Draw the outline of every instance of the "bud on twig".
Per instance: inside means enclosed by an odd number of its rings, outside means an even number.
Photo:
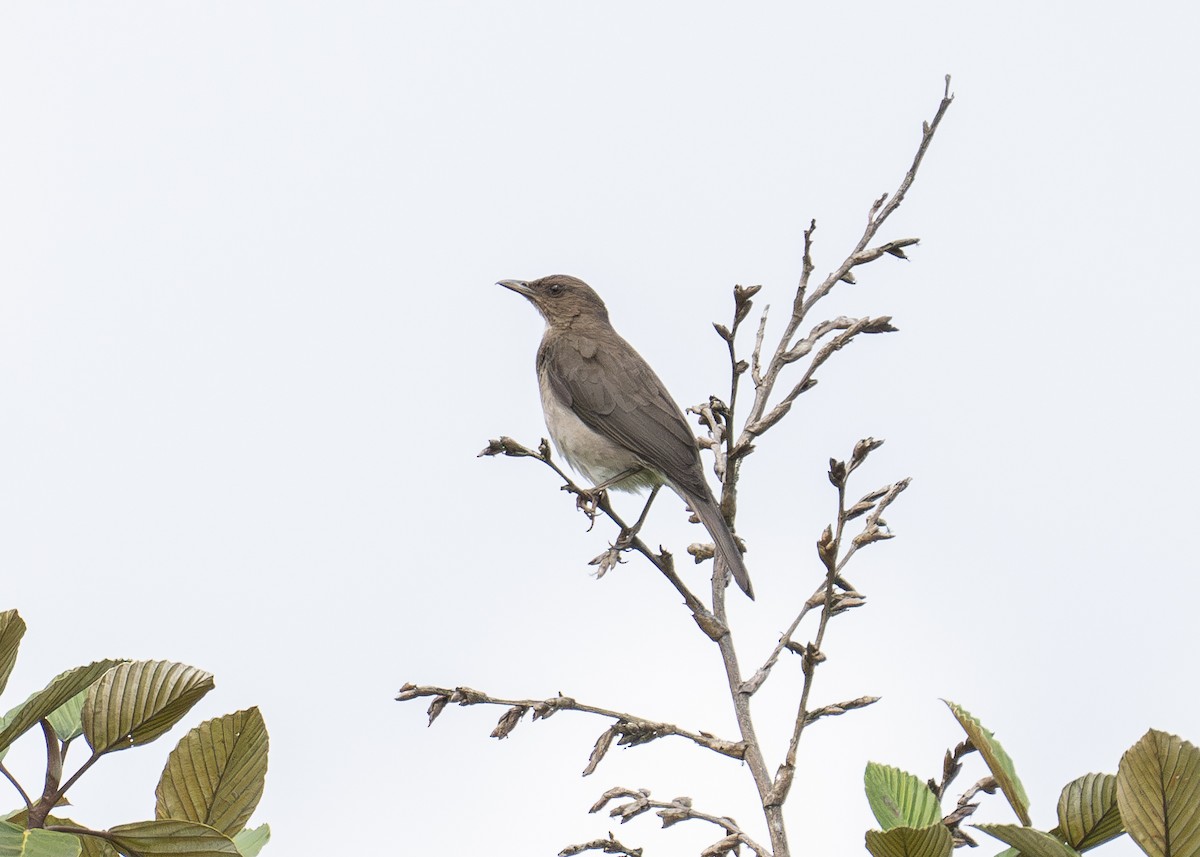
[[[444,709],[448,701],[448,697],[439,694],[432,700],[427,710],[428,720],[428,725],[432,726],[433,722],[441,713]]]
[[[504,713],[491,733],[490,737],[501,739],[506,738],[520,721],[529,709],[525,706],[514,706]]]
[[[868,437],[857,442],[853,450],[851,458],[851,469],[856,468],[863,463],[871,452],[883,445],[885,441],[881,439],[877,440],[872,437]]]
[[[833,531],[831,526],[827,525],[820,538],[817,543],[817,548],[819,557],[826,568],[831,574],[836,570],[837,551],[837,545],[834,539]]]
[[[613,740],[619,732],[615,724],[604,732],[597,740],[592,751],[587,765],[582,773],[582,776],[588,776],[593,773],[599,763],[607,753],[611,746]]]

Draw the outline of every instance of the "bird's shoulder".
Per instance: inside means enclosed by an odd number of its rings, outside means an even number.
[[[543,341],[538,354],[538,371],[559,387],[572,406],[606,414],[618,409],[632,409],[649,405],[664,397],[673,411],[677,409],[662,383],[639,353],[613,330],[603,332],[577,331],[550,332]]]

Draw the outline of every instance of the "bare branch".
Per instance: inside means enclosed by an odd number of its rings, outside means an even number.
[[[949,828],[956,847],[963,845],[974,847],[977,843],[966,833],[961,828],[962,823],[972,815],[979,805],[972,800],[981,791],[990,794],[994,794],[998,786],[994,778],[989,775],[976,783],[963,794],[957,801],[956,809],[943,819],[943,823]]]
[[[656,810],[665,828],[684,821],[703,821],[722,828],[727,836],[701,853],[716,855],[725,854],[741,845],[745,845],[760,857],[772,857],[771,852],[746,834],[731,817],[717,816],[694,809],[690,797],[678,797],[669,802],[652,800],[648,789],[635,790],[618,787],[605,792],[589,811],[595,813],[605,808],[610,801],[627,798],[625,803],[618,804],[608,811],[611,817],[619,818],[622,823],[651,810]]]
[[[880,528],[887,526],[879,516],[909,484],[907,478],[872,494],[847,509],[847,485],[849,477],[883,441],[868,437],[855,444],[849,463],[830,458],[829,480],[838,492],[836,526],[827,526],[817,542],[818,555],[826,569],[825,579],[786,632],[752,681],[751,692],[761,686],[784,648],[801,654],[804,679],[792,732],[784,762],[779,766],[772,788],[773,800],[783,804],[794,780],[797,750],[804,731],[808,725],[823,717],[840,715],[846,711],[867,706],[877,701],[877,697],[864,697],[811,711],[808,704],[817,666],[825,660],[822,648],[829,620],[840,613],[862,604],[864,599],[842,576],[845,567],[859,547],[891,535]],[[816,635],[811,643],[800,646],[792,638],[805,615],[816,606],[821,607]],[[862,515],[866,516],[863,531],[852,539],[849,548],[842,554],[846,524]]]
[[[854,326],[868,320],[862,319],[855,319],[842,316],[835,319],[825,321],[813,328],[809,335],[792,346],[784,355],[784,362],[789,363],[794,362],[809,354],[814,346],[824,337],[836,330],[848,330]]]
[[[799,381],[794,385],[792,389],[767,415],[744,426],[742,439],[747,441],[762,434],[785,416],[798,396],[815,385],[814,375],[817,369],[835,353],[851,342],[860,333],[887,332],[896,330],[890,324],[890,317],[857,319],[818,351]],[[788,359],[788,352],[784,352],[780,359],[781,366],[800,358]],[[804,343],[797,343],[799,348]],[[830,330],[839,329],[833,326]]]
[[[824,706],[808,714],[808,722],[811,723],[823,717],[834,716],[840,716],[848,711],[866,707],[879,701],[881,697],[869,696],[864,696],[855,699]]]
[[[4,765],[0,762],[0,772],[14,787],[20,795],[27,809],[32,808],[32,802],[29,796],[21,785]]]
[[[624,857],[642,857],[643,852],[641,848],[630,848],[624,845],[614,838],[610,832],[605,839],[599,839],[576,845],[568,846],[559,852],[558,857],[571,857],[589,851],[600,851],[606,854],[626,855]]]
[[[945,114],[953,100],[948,83],[933,120],[923,123],[921,138],[912,162],[894,194],[881,196],[871,205],[862,237],[840,265],[815,289],[809,294],[809,282],[814,266],[812,258],[813,237],[816,227],[815,219],[804,232],[804,247],[801,277],[794,296],[791,315],[764,371],[761,340],[756,343],[752,362],[755,396],[741,434],[730,448],[729,459],[734,462],[731,482],[736,482],[740,460],[751,452],[754,435],[760,434],[784,416],[797,395],[812,385],[812,367],[784,401],[774,406],[770,420],[765,417],[782,369],[803,355],[787,356],[802,343],[792,344],[796,332],[814,307],[840,282],[854,283],[853,269],[886,254],[906,259],[903,248],[917,244],[917,238],[896,239],[869,249],[869,244],[894,210],[900,205],[913,182],[922,161]],[[847,343],[847,338],[837,348]]]
[[[751,377],[756,387],[762,386],[763,381],[761,371],[761,353],[769,311],[769,305],[764,308],[760,317],[760,321],[756,332],[754,348],[752,352],[751,369]]]
[[[862,253],[884,223],[903,201],[916,176],[917,172],[939,126],[954,97],[949,91],[947,78],[947,88],[932,121],[923,124],[921,140],[911,165],[894,194],[889,199],[887,194],[882,195],[871,207],[863,234],[854,249],[837,269],[804,301],[801,311],[802,317],[860,262],[856,261],[858,254]],[[900,239],[911,244],[916,244],[917,239]]]
[[[744,757],[761,800],[773,850],[778,857],[785,857],[790,852],[782,812],[782,802],[773,801],[773,785],[757,735],[750,707],[750,694],[743,691],[743,681],[733,638],[731,632],[716,640],[725,670],[732,703],[744,746]],[[728,627],[725,598],[726,576],[722,561],[716,558],[711,583],[713,613],[719,622]]]
[[[477,457],[501,455],[516,457],[531,457],[543,463],[558,475],[564,483],[561,489],[577,497],[577,504],[593,521],[598,511],[605,515],[619,527],[622,535],[636,532],[613,509],[605,492],[594,492],[577,485],[552,459],[548,442],[542,438],[538,451],[531,450],[510,437],[504,436],[490,441]],[[649,560],[683,597],[686,605],[703,631],[709,636],[725,633],[724,623],[718,623],[705,605],[687,586],[675,571],[671,554],[664,550],[655,553],[640,537],[626,537],[624,544],[620,535],[611,550],[635,550]],[[601,575],[616,564],[606,551],[590,563],[601,565]]]
[[[943,799],[950,785],[962,769],[961,761],[963,758],[976,750],[972,742],[967,737],[952,750],[947,750],[943,762],[942,780],[939,782],[932,778],[927,781],[929,788],[934,792],[939,802]]]
[[[405,701],[432,696],[439,712],[448,703],[464,706],[480,704],[502,706],[508,708],[489,737],[501,739],[509,735],[526,713],[532,711],[534,720],[548,718],[559,711],[568,710],[610,718],[615,722],[596,744],[584,776],[592,772],[615,738],[621,746],[636,746],[669,736],[679,736],[714,752],[737,759],[744,759],[745,743],[724,740],[702,731],[695,732],[667,723],[652,720],[627,713],[581,703],[570,697],[561,695],[543,700],[498,698],[467,687],[450,688],[414,685],[408,682],[400,690],[396,700]],[[430,717],[431,724],[436,715]]]
[[[741,691],[748,695],[753,695],[758,690],[769,675],[780,655],[792,641],[792,637],[806,615],[815,605],[811,599],[803,607],[798,615],[789,627],[781,636],[777,644],[765,662],[750,679],[743,683]],[[818,591],[823,592],[824,585]]]

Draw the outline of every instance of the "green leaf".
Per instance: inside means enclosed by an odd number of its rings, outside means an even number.
[[[182,664],[163,661],[138,661],[121,664],[104,675],[102,679],[90,688],[82,710],[83,733],[95,753],[107,753],[151,742],[168,731],[214,686],[213,675],[202,670]]]
[[[992,836],[1019,850],[1024,857],[1078,857],[1078,853],[1069,846],[1050,834],[1025,826],[1006,824],[982,824],[974,826],[979,830]]]
[[[866,849],[875,857],[950,857],[953,850],[953,840],[949,831],[941,822],[918,829],[907,827],[897,827],[884,831],[869,830],[866,834]]]
[[[1117,776],[1116,799],[1127,831],[1142,850],[1152,857],[1194,857],[1200,853],[1200,749],[1176,736],[1156,730],[1151,730],[1123,754]]]
[[[914,775],[892,767],[869,762],[864,773],[864,784],[869,803],[877,821],[885,831],[897,827],[923,828],[941,821],[941,808],[936,797],[926,784]]]
[[[82,846],[82,852],[81,857],[122,857],[109,843],[102,839],[90,836],[79,836]]]
[[[1114,775],[1090,773],[1073,781],[1062,790],[1058,804],[1059,832],[1069,845],[1079,851],[1087,850],[1119,836],[1124,830],[1116,798],[1117,779]]]
[[[119,661],[105,659],[61,673],[42,690],[31,695],[13,714],[13,718],[0,731],[0,751],[8,748],[17,738],[43,718],[49,715],[81,691],[86,689]]]
[[[60,741],[66,742],[82,734],[81,710],[88,691],[84,689],[58,708],[47,717]]]
[[[26,629],[26,625],[16,610],[0,611],[0,694],[6,686],[17,657],[20,642]]]
[[[0,857],[79,857],[81,850],[81,842],[77,837],[69,834],[42,830],[27,830],[6,822],[0,822]]]
[[[262,824],[255,828],[243,830],[234,837],[235,844],[243,857],[256,857],[270,839],[270,830],[268,824]]]
[[[0,717],[0,734],[4,731],[17,715],[25,703],[21,703],[10,710]],[[0,762],[4,759],[10,747],[5,747],[0,750]]]
[[[91,836],[79,835],[77,838],[81,845],[81,857],[121,857],[113,847],[102,839]],[[68,818],[49,815],[45,820],[46,827],[65,826],[73,828],[87,829],[87,825],[81,825]],[[19,824],[23,826],[27,817],[27,811],[22,809],[19,813],[20,820]]]
[[[262,796],[267,767],[268,737],[263,718],[256,707],[204,722],[184,736],[169,756],[156,790],[156,818],[185,820],[207,824],[230,837],[241,830],[249,819]]]
[[[106,835],[119,850],[136,852],[141,857],[157,857],[164,854],[173,857],[240,857],[238,850],[232,839],[208,826],[191,822],[175,820],[158,820],[117,826],[110,829]]]
[[[985,761],[993,777],[1023,825],[1030,826],[1031,820],[1028,812],[1029,800],[1023,787],[1016,773],[1012,760],[994,737],[993,733],[985,728],[975,717],[955,703],[943,699]]]

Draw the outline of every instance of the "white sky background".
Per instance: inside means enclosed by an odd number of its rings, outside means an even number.
[[[717,831],[586,815],[590,802],[613,784],[693,796],[701,809],[733,815],[765,839],[746,770],[671,740],[610,755],[592,778],[578,777],[603,722],[568,713],[489,740],[499,710],[452,708],[427,730],[423,704],[391,701],[402,682],[473,686],[500,695],[573,697],[735,737],[718,660],[667,586],[636,559],[597,582],[585,564],[614,534],[604,525],[589,534],[548,470],[528,461],[474,458],[490,436],[542,437],[532,360],[542,324],[531,307],[493,281],[568,271],[589,280],[607,300],[613,319],[686,406],[727,389],[723,345],[709,325],[730,317],[732,284],[761,283],[778,331],[799,272],[802,227],[817,217],[816,276],[836,267],[861,230],[870,200],[897,185],[951,72],[956,99],[910,196],[879,238],[921,237],[909,263],[881,258],[827,302],[826,314],[892,314],[901,333],[862,339],[840,354],[745,466],[740,523],[759,602],[729,595],[746,669],[760,662],[820,577],[813,545],[833,510],[825,462],[868,434],[888,439],[855,484],[862,491],[911,474],[915,482],[887,517],[899,538],[865,552],[849,573],[870,604],[832,625],[813,703],[880,694],[879,706],[813,727],[788,815],[795,853],[857,853],[871,820],[860,782],[868,758],[931,776],[961,733],[938,699],[956,699],[996,731],[1019,767],[1041,828],[1051,828],[1060,786],[1089,770],[1115,771],[1121,751],[1153,726],[1200,740],[1195,667],[1197,582],[1193,542],[1197,273],[1190,253],[1197,232],[1196,11],[1146,4],[964,6],[950,3],[770,4],[735,13],[714,4],[10,3],[0,8],[0,548],[5,598],[31,625],[3,708],[63,669],[102,656],[179,659],[215,672],[218,686],[168,739],[100,763],[72,792],[76,819],[103,826],[150,817],[160,766],[179,735],[204,718],[259,704],[271,734],[271,772],[256,820],[272,823],[270,854],[550,853],[609,831],[652,854],[695,854]],[[793,658],[757,701],[772,771],[780,758],[800,676]],[[664,496],[647,537],[682,552],[701,535]],[[36,786],[37,739],[9,759]],[[978,820],[1013,821],[999,794],[985,801]],[[984,775],[973,760],[954,794]],[[701,589],[707,570],[683,566]]]

